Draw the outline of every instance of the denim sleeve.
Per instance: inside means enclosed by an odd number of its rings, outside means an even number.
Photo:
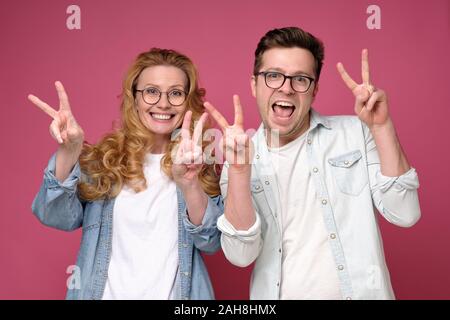
[[[403,227],[411,227],[420,219],[421,213],[417,190],[419,187],[419,180],[416,170],[412,168],[405,173],[397,177],[390,177],[384,176],[381,172],[380,160],[375,142],[367,126],[363,125],[363,128],[366,141],[366,147],[368,171],[371,190],[374,205],[383,217],[392,224]]]
[[[220,195],[215,197],[208,197],[208,204],[201,224],[197,226],[191,223],[187,215],[187,210],[185,209],[183,213],[183,223],[185,228],[192,236],[195,247],[204,252],[209,253],[215,253],[220,247],[220,232],[217,227],[217,220],[220,215],[223,214],[224,209],[222,197]]]
[[[78,228],[82,225],[83,215],[83,205],[79,199],[77,193],[77,185],[80,178],[81,172],[78,161],[65,181],[61,183],[55,176],[56,160],[56,153],[50,159],[47,167],[44,172],[44,177],[39,191],[32,204],[32,211],[35,215],[44,225],[65,231],[72,231]]]

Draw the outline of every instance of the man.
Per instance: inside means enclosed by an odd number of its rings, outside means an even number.
[[[421,218],[417,190],[419,184],[416,172],[411,168],[398,140],[388,109],[386,92],[374,87],[370,81],[367,49],[362,51],[362,84],[356,84],[340,63],[336,66],[344,81],[355,97],[355,116],[322,116],[311,107],[319,90],[319,79],[324,53],[323,43],[311,34],[295,27],[270,30],[260,41],[255,52],[254,73],[251,80],[252,93],[256,99],[262,120],[262,124],[252,139],[254,150],[244,135],[242,110],[238,97],[234,97],[236,116],[232,127],[210,103],[204,105],[226,133],[223,138],[226,160],[221,179],[222,194],[225,198],[225,213],[218,220],[223,251],[230,262],[238,266],[247,266],[256,260],[252,275],[250,295],[251,299],[390,299],[394,297],[384,257],[383,248],[374,206],[385,219],[398,226],[411,227]],[[229,161],[250,153],[254,156],[252,161]]]

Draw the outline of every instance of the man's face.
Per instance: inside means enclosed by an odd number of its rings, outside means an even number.
[[[295,139],[308,129],[309,125],[309,112],[311,105],[318,90],[317,84],[313,82],[308,91],[304,93],[300,93],[293,90],[290,79],[286,79],[283,85],[278,89],[269,88],[266,84],[263,75],[253,76],[251,81],[252,93],[256,99],[261,117],[266,128],[279,130],[280,140],[281,146]],[[289,76],[304,75],[315,79],[315,61],[311,52],[301,48],[273,48],[266,51],[262,57],[262,63],[260,71],[274,71]]]

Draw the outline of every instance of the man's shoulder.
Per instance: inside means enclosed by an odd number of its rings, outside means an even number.
[[[327,116],[322,115],[321,117],[331,129],[344,130],[346,131],[351,130],[361,130],[361,128],[363,124],[359,118],[355,115],[325,115]]]

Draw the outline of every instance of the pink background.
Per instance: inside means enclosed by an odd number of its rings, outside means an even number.
[[[31,214],[30,206],[41,182],[45,165],[57,146],[48,133],[50,118],[26,100],[27,93],[33,93],[56,107],[58,102],[53,82],[60,79],[68,91],[73,111],[86,133],[87,141],[94,142],[111,129],[112,120],[117,119],[122,77],[137,54],[154,46],[177,49],[191,57],[199,67],[201,84],[207,89],[207,98],[232,121],[232,94],[239,94],[243,102],[247,129],[258,127],[259,118],[249,85],[254,50],[259,39],[270,28],[288,26],[300,26],[322,39],[326,47],[326,56],[315,108],[325,114],[353,114],[353,98],[336,73],[335,64],[341,60],[352,76],[360,82],[360,50],[365,47],[369,48],[372,79],[375,85],[386,90],[390,98],[391,113],[403,146],[412,165],[418,170],[421,184],[419,192],[423,217],[412,229],[402,229],[381,221],[386,255],[397,297],[401,299],[450,299],[450,216],[448,198],[450,152],[448,140],[449,119],[449,19],[450,5],[448,0],[410,1],[220,1],[216,0],[164,1],[48,1],[9,1],[0,3],[0,29],[1,51],[0,67],[1,117],[1,189],[2,211],[0,215],[0,299],[59,299],[65,296],[66,268],[75,263],[81,232],[66,233],[45,227]],[[247,299],[250,268],[242,269],[230,265],[220,252],[206,258],[217,296],[221,299]],[[81,6],[81,30],[67,30],[66,25],[66,9],[71,3]],[[381,7],[381,30],[368,30],[366,26],[367,8],[372,3]]]

